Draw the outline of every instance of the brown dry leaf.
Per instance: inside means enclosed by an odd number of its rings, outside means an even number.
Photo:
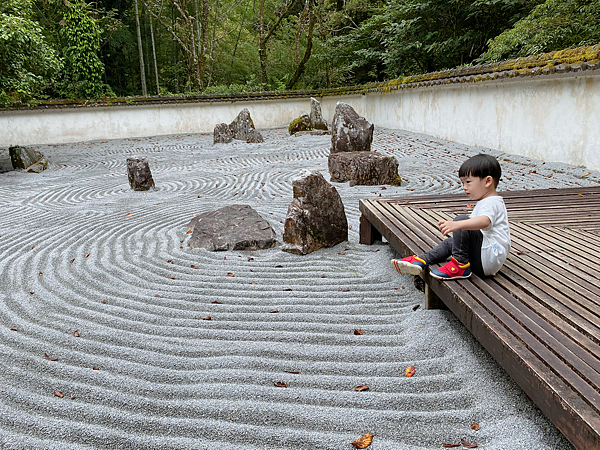
[[[279,311],[277,310],[272,310],[274,311],[270,311],[270,313],[279,313]]]
[[[191,234],[193,231],[194,230],[189,230],[185,233],[187,234]]]
[[[55,358],[49,357],[50,356],[46,353],[44,353],[44,357],[50,361],[57,361],[58,359],[59,358]]]
[[[277,265],[272,267],[276,268],[282,268],[285,266],[279,265]]]
[[[93,369],[94,370],[99,370],[99,367],[98,366],[94,366]]]
[[[583,177],[584,175],[584,177],[589,175],[592,173],[590,172],[585,172],[587,173],[584,173]]]
[[[126,216],[130,216],[131,214],[132,213],[127,213]]]
[[[420,305],[418,304],[414,306],[413,305],[412,311],[417,311],[415,310],[419,309]]]
[[[283,291],[292,291],[292,289],[290,288],[284,288]]]
[[[297,371],[284,371],[284,372],[292,374],[298,374],[301,372]]]
[[[273,386],[278,387],[282,387],[286,388],[288,387],[287,383],[280,381],[277,382],[273,384],[275,385]]]
[[[323,275],[320,276],[320,278],[324,278],[327,276],[323,274]]]
[[[256,282],[252,282],[249,284],[253,285],[257,285],[257,283]]]
[[[106,304],[108,303],[104,300],[101,300],[101,303]]]
[[[248,257],[248,261],[252,261],[255,259],[252,257]]]
[[[54,391],[54,395],[60,398],[63,398],[64,396],[64,394],[62,392],[58,391]]]
[[[72,263],[76,260],[74,259],[73,259],[69,262]]]
[[[79,330],[75,330],[73,334],[74,337],[80,337],[80,335],[78,331]]]
[[[162,296],[157,294],[157,295],[154,296],[157,298],[162,298]]]
[[[43,276],[43,272],[39,272],[39,276]]]
[[[222,304],[222,302],[216,301],[217,300],[210,302],[213,304]]]
[[[173,260],[168,260],[167,263],[172,264],[173,264]]]
[[[226,276],[230,277],[234,277],[234,274],[230,272],[226,274],[228,275]]]
[[[30,291],[31,296],[32,295],[36,293],[34,291]]]
[[[585,195],[581,194],[578,194],[578,196],[582,197]]]
[[[12,331],[18,331],[18,329],[14,328],[9,329]]]
[[[348,292],[351,290],[349,289],[341,289],[338,291],[343,292]]]
[[[90,257],[89,256],[89,253],[87,253],[83,256],[86,258]]]
[[[412,377],[415,373],[416,370],[414,366],[410,366],[406,368],[405,373],[406,377]]]
[[[461,443],[463,447],[468,448],[477,448],[478,446],[476,442],[475,442],[471,444],[466,441],[463,439],[461,439]]]
[[[338,255],[344,255],[347,253],[345,252],[338,252]]]
[[[444,443],[441,445],[445,448],[450,448],[459,447],[462,445],[460,444],[448,443]]]
[[[355,329],[354,331],[354,335],[364,335],[364,331],[361,329]]]
[[[476,430],[474,431],[479,431],[480,429],[480,427],[478,423],[474,422],[471,425],[471,429]]]
[[[360,392],[364,391],[369,390],[369,386],[365,385],[361,385],[354,388],[355,391]]]
[[[169,279],[175,280],[177,278],[170,276],[166,277]]]
[[[208,316],[202,319],[203,320],[212,320],[211,316]]]
[[[364,449],[370,446],[372,442],[374,435],[368,433],[363,435],[359,438],[352,442],[351,445],[355,448],[360,449]]]
[[[349,229],[352,229],[352,225],[349,225]]]
[[[199,266],[197,266],[192,264],[191,267],[191,268],[195,269],[199,269]]]

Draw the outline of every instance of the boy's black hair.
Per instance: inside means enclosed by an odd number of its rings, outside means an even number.
[[[494,181],[494,186],[497,187],[501,177],[501,168],[499,163],[495,157],[485,154],[478,154],[478,155],[471,157],[462,164],[459,169],[459,177],[464,177],[471,176],[481,178],[485,178],[490,175]]]

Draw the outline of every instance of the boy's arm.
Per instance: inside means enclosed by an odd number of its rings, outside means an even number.
[[[491,222],[490,218],[486,216],[479,216],[468,219],[456,221],[439,221],[438,225],[440,230],[444,236],[452,232],[459,230],[480,230],[485,228],[489,226]]]

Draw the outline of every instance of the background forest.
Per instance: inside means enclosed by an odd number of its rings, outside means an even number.
[[[0,0],[0,106],[30,104],[45,98],[92,99],[105,97],[192,93],[215,93],[324,88],[371,83],[413,74],[591,44],[600,43],[600,0],[190,0],[100,0],[93,2],[78,0]]]

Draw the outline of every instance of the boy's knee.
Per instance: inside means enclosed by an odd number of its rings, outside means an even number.
[[[469,216],[465,215],[459,215],[457,216],[452,220],[455,221],[465,220],[469,219]]]

